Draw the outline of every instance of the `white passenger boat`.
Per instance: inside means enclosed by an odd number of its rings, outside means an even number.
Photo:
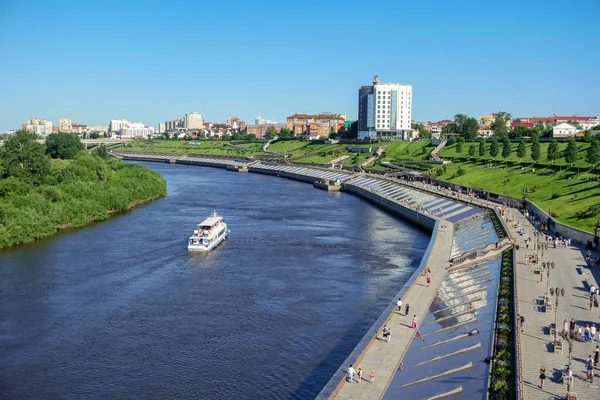
[[[210,251],[226,239],[230,231],[228,230],[227,225],[223,220],[223,218],[214,211],[212,215],[200,223],[198,225],[198,229],[194,230],[194,234],[188,238],[187,251]]]

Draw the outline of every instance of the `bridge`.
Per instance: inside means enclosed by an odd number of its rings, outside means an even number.
[[[133,138],[100,138],[96,139],[81,139],[81,142],[87,147],[85,148],[97,146],[101,144],[108,145],[108,144],[127,143],[132,142]],[[41,139],[36,141],[39,143],[45,143],[45,139]],[[0,139],[0,146],[4,146],[4,141]]]

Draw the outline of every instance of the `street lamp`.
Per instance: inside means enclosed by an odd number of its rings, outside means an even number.
[[[555,287],[557,288],[551,288],[549,289],[550,293],[551,296],[555,298],[555,321],[554,325],[555,331],[555,341],[557,337],[558,326],[557,328],[557,317],[559,301],[559,297],[564,297],[565,292],[564,288]],[[549,273],[549,268],[548,271]]]

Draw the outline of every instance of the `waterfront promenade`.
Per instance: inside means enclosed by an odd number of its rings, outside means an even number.
[[[411,328],[412,317],[416,314],[419,325],[429,309],[431,303],[445,275],[452,247],[453,227],[452,223],[442,222],[442,225],[448,225],[447,231],[439,230],[431,235],[436,235],[435,242],[427,265],[431,268],[431,285],[427,286],[425,276],[421,276],[407,292],[403,300],[403,306],[401,312],[395,311],[387,323],[392,332],[390,344],[383,340],[380,332],[358,364],[353,366],[357,372],[359,367],[363,369],[363,379],[360,384],[345,382],[335,397],[337,399],[378,399],[383,396],[401,361],[415,334],[415,329]],[[376,384],[369,384],[370,371],[375,371]],[[409,316],[405,315],[404,306],[406,302],[410,304]],[[347,370],[349,365],[342,366]]]
[[[600,272],[587,268],[581,249],[575,246],[567,247],[560,246],[556,249],[542,238],[539,242],[548,244],[548,250],[537,252],[544,262],[554,262],[555,267],[550,269],[549,282],[547,271],[542,271],[541,264],[525,264],[525,256],[536,253],[531,244],[527,250],[524,240],[530,237],[536,242],[533,227],[518,210],[511,209],[505,223],[511,236],[516,237],[519,248],[516,253],[517,287],[518,310],[525,318],[524,332],[520,334],[522,357],[523,389],[523,398],[527,400],[544,400],[557,397],[564,398],[567,387],[558,382],[560,372],[569,362],[569,346],[567,341],[561,338],[563,351],[554,352],[552,342],[554,336],[549,333],[549,324],[555,321],[554,311],[547,313],[543,305],[543,297],[549,287],[565,288],[565,296],[559,298],[556,318],[560,334],[563,320],[574,318],[579,327],[594,323],[600,329],[600,312],[598,308],[589,311],[589,285],[596,285],[600,280]],[[589,343],[574,341],[571,364],[574,377],[574,384],[571,390],[576,393],[578,400],[600,399],[600,368],[595,369],[596,376],[592,384],[587,381],[584,363],[598,343]],[[543,388],[539,388],[539,370],[542,365],[546,368],[547,378]],[[513,218],[524,227],[524,235],[520,235],[516,228],[512,228],[510,222]],[[550,298],[553,308],[555,308],[555,298]]]

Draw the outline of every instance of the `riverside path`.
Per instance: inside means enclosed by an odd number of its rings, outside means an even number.
[[[411,328],[412,316],[416,315],[419,325],[426,314],[449,265],[450,254],[452,249],[453,225],[446,221],[441,221],[449,228],[445,231],[441,229],[434,233],[436,239],[427,264],[431,270],[431,283],[428,288],[424,276],[420,277],[408,291],[402,300],[404,304],[410,303],[410,311],[408,316],[404,315],[404,306],[401,312],[395,311],[387,323],[392,332],[390,344],[383,340],[380,333],[358,364],[354,366],[355,370],[362,367],[363,373],[363,379],[360,384],[344,382],[343,386],[336,395],[334,399],[355,399],[359,400],[376,399],[383,397],[389,383],[398,369],[404,354],[413,339],[416,330]],[[375,384],[369,384],[371,371],[375,371]]]
[[[505,225],[512,236],[517,238],[519,248],[516,252],[517,288],[517,297],[518,311],[525,317],[524,330],[520,335],[522,358],[523,390],[522,398],[528,400],[543,400],[566,397],[567,387],[559,382],[561,371],[569,362],[569,343],[560,337],[563,321],[574,319],[577,325],[585,329],[586,325],[594,323],[600,329],[600,308],[589,309],[589,285],[597,285],[600,273],[597,269],[590,270],[586,265],[582,250],[575,246],[554,248],[550,243],[545,241],[545,236],[536,236],[537,229],[516,209],[510,209]],[[595,378],[593,384],[587,380],[585,362],[598,343],[573,341],[571,368],[574,377],[571,392],[575,393],[578,400],[600,399],[600,369],[595,367]],[[565,289],[564,297],[560,297],[556,308],[556,298],[550,297],[551,306],[546,313],[544,294],[549,292],[548,287],[557,287]],[[555,266],[548,271],[541,268],[541,263],[525,264],[525,256],[535,254],[536,250],[542,262],[553,262]],[[555,352],[553,344],[554,334],[550,332],[549,325],[557,320],[559,338],[562,345],[562,351]],[[543,388],[539,387],[540,368],[544,365],[548,375]],[[524,230],[522,235],[511,226],[514,219]],[[537,251],[536,238],[543,244],[549,244],[547,249]],[[532,244],[527,248],[525,239],[532,237]]]

